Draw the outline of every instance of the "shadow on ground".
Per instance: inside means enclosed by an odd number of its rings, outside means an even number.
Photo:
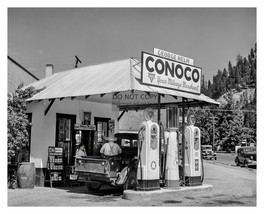
[[[75,193],[88,195],[101,196],[122,196],[123,194],[123,190],[122,188],[112,187],[108,185],[103,185],[100,189],[99,191],[89,191],[86,186],[87,185],[80,183],[82,184],[70,186],[69,185],[53,187],[54,188],[61,189],[65,190],[70,193]]]

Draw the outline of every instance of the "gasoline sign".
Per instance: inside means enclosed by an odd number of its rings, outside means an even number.
[[[141,62],[141,79],[142,83],[149,85],[182,91],[197,94],[201,94],[201,81],[202,69],[198,67],[178,62],[168,59],[151,54],[142,51]]]

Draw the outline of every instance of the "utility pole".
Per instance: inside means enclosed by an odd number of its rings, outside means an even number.
[[[210,119],[212,119],[213,123],[213,144],[212,145],[214,151],[215,139],[215,119],[216,117],[215,116],[211,116]]]
[[[214,121],[215,117],[213,115],[213,148],[214,148],[215,143],[215,125],[214,127],[215,123],[215,119]],[[213,149],[213,151],[215,150]]]

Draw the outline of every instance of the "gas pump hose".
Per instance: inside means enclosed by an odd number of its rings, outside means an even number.
[[[142,133],[143,127],[143,125],[138,132],[138,145],[140,146],[139,148],[139,152],[137,165],[136,176],[136,180],[137,186],[139,186],[138,177],[137,179],[138,168],[138,164],[140,164],[140,171],[141,177],[141,181],[143,180],[143,176],[142,165],[141,159],[142,143],[144,142],[141,142],[140,137],[139,138],[141,131]]]
[[[201,155],[201,159],[202,171],[201,182],[203,182],[204,178],[204,167],[202,154],[202,150],[201,148],[200,157]]]
[[[162,161],[163,160],[161,172],[160,178],[161,177],[163,183],[165,183],[165,178],[166,168],[167,152],[168,146],[165,140],[165,132],[164,127],[162,122],[160,120],[159,124],[160,128],[160,133],[162,133],[160,139],[163,138],[164,145],[165,147],[163,157]],[[160,152],[161,150],[161,142],[160,144]],[[161,159],[162,154],[160,157]]]
[[[203,182],[204,178],[204,167],[202,155],[202,152],[200,152],[201,163],[202,169],[201,182]],[[187,153],[187,156],[188,162],[189,160],[188,151]],[[189,161],[189,166],[190,166],[190,162]],[[185,184],[187,181],[189,180],[185,181]],[[186,164],[182,165],[185,166],[185,165]]]
[[[190,161],[189,157],[189,153],[187,151],[186,153],[189,167],[189,170],[191,170]],[[186,179],[188,180],[185,180],[184,187],[186,183],[188,181],[189,181],[190,178]],[[185,167],[185,163],[184,162],[183,167]],[[184,147],[184,151],[185,153],[185,149]],[[185,176],[184,174],[183,176]]]

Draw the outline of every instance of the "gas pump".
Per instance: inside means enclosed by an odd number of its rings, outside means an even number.
[[[159,172],[160,174],[159,159],[159,124],[152,122],[154,115],[154,111],[151,109],[145,109],[144,113],[144,117],[147,121],[142,122],[139,132],[138,160],[138,164],[137,175],[138,185],[137,190],[155,190],[160,189],[159,179],[160,177]]]
[[[200,134],[200,130],[198,127],[194,126],[195,120],[194,115],[190,114],[188,116],[188,126],[186,126],[185,131],[185,165],[185,185],[188,186],[197,186],[202,185],[202,170],[201,149]]]
[[[170,127],[169,132],[165,132],[165,138],[167,142],[166,150],[166,161],[165,180],[165,186],[168,188],[172,188],[179,187],[179,168],[178,145],[178,137],[177,128]]]

